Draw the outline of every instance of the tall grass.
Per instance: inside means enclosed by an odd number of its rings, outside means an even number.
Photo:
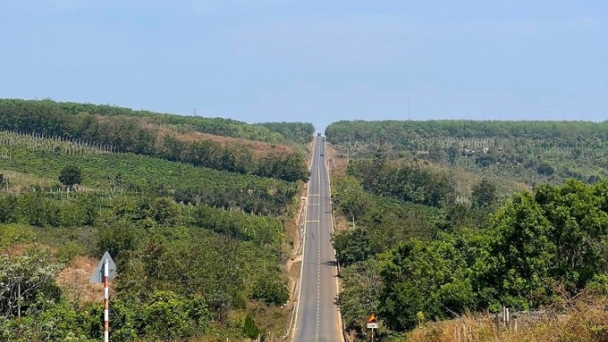
[[[466,314],[454,320],[429,323],[407,334],[405,339],[398,340],[401,342],[539,342],[608,342],[608,298],[604,296],[592,295],[584,295],[561,311],[554,311],[533,318],[525,315],[517,317],[518,324],[517,331],[512,323],[508,328],[495,320],[494,315],[484,314]]]

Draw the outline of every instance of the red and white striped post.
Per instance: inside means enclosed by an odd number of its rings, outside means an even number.
[[[100,261],[98,265],[92,275],[90,279],[90,283],[103,283],[104,291],[104,324],[103,322],[104,330],[104,342],[109,342],[109,294],[110,280],[114,278],[116,274],[116,266],[109,253],[107,251]]]
[[[108,259],[104,259],[103,281],[104,287],[104,342],[109,342],[109,264]]]

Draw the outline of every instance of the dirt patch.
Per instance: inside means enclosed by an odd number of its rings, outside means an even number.
[[[328,163],[329,168],[333,176],[338,176],[346,174],[346,170],[349,162],[348,158],[341,156],[333,145],[326,143],[326,151]]]
[[[60,272],[56,279],[57,283],[64,289],[69,300],[79,303],[93,302],[102,300],[103,296],[103,284],[90,284],[89,280],[98,263],[98,260],[84,257],[76,257]]]
[[[198,132],[181,133],[171,128],[149,123],[145,123],[146,127],[155,131],[158,133],[159,140],[168,135],[172,135],[181,141],[188,142],[211,141],[222,144],[222,146],[240,146],[249,149],[258,157],[262,157],[270,155],[286,155],[292,153],[293,151],[289,146],[278,144],[272,144],[264,142],[216,135]]]
[[[220,143],[224,146],[228,145],[235,146],[241,146],[250,150],[258,157],[262,157],[270,155],[284,155],[292,153],[293,149],[287,145],[277,144],[239,138],[228,137],[193,131],[186,133],[178,132],[173,125],[160,125],[153,122],[154,119],[146,118],[130,118],[140,123],[144,127],[156,132],[159,138],[158,141],[162,141],[163,137],[170,134],[183,141],[191,142],[200,141],[212,141]],[[96,119],[102,122],[111,122],[112,118],[99,115],[95,115]]]
[[[345,230],[349,230],[352,228],[352,224],[348,221],[341,215],[337,215],[336,214],[335,219],[336,230],[341,231]]]

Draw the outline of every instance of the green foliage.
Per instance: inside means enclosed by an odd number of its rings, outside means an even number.
[[[491,208],[497,199],[497,189],[496,185],[487,179],[483,177],[480,182],[474,185],[472,191],[472,202],[475,207],[480,208]]]
[[[142,335],[155,340],[162,340],[181,339],[195,336],[205,331],[205,326],[210,319],[210,316],[206,308],[200,300],[192,299],[187,299],[172,292],[168,291],[158,291],[153,294],[152,297],[145,307],[141,310],[135,324],[143,334]]]
[[[399,206],[392,207],[361,189],[354,177],[336,179],[334,190],[335,202],[339,209],[353,193],[363,198],[364,210],[355,230],[334,236],[334,245],[338,259],[344,264],[343,279],[346,288],[340,295],[339,302],[347,327],[364,336],[363,319],[370,310],[377,312],[386,326],[397,331],[412,329],[419,323],[421,315],[428,319],[444,319],[464,313],[468,310],[498,310],[504,305],[515,310],[527,310],[561,301],[560,295],[575,296],[588,286],[602,287],[602,276],[608,272],[608,199],[608,181],[591,186],[572,180],[561,187],[546,185],[536,187],[534,195],[528,192],[516,194],[479,227],[472,224],[476,217],[483,218],[496,204],[496,190],[492,183],[483,179],[473,187],[473,208],[465,203],[453,203],[445,208],[445,223],[435,212],[436,228],[450,227],[449,233],[436,231],[422,241],[412,229],[396,245],[388,239],[383,249],[375,247],[378,237],[396,231],[382,224],[383,218],[396,211]],[[462,228],[470,224],[474,229]]]
[[[23,255],[10,257],[7,255],[0,255],[0,299],[0,315],[6,318],[11,318],[17,315],[19,305],[23,312],[36,309],[34,304],[39,296],[44,296],[46,301],[58,301],[60,296],[60,291],[54,281],[54,278],[60,269],[61,265],[52,261],[48,252],[41,250],[32,249],[27,251]]]
[[[311,142],[313,140],[313,136],[315,129],[313,125],[309,123],[293,122],[270,122],[266,123],[255,124],[266,128],[271,132],[280,134],[284,137],[291,140],[302,144]]]
[[[367,235],[367,231],[360,228],[358,228],[353,230],[344,232],[337,233],[332,236],[332,243],[336,253],[337,262],[343,266],[347,266],[353,263],[367,260],[371,253],[369,239]]]
[[[155,115],[149,112],[135,112],[127,109],[100,106],[57,103],[49,101],[0,100],[0,129],[15,132],[24,132],[51,137],[55,140],[59,137],[84,141],[102,151],[108,150],[146,155],[221,170],[246,174],[254,174],[292,181],[308,179],[306,168],[300,153],[294,152],[286,156],[271,156],[258,160],[253,158],[251,152],[242,146],[225,146],[221,143],[209,140],[192,142],[175,138],[177,127],[169,130],[171,134],[161,134],[156,125],[185,123],[189,119],[168,115]],[[281,134],[271,134],[268,128],[219,119],[211,125],[218,123],[222,126],[231,127],[236,124],[236,130],[240,132],[240,126],[259,131],[263,134],[275,137]],[[194,122],[187,124],[191,127],[200,127],[199,131],[204,131],[205,123],[198,126],[195,117]],[[289,164],[301,162],[302,165],[274,169],[286,162]],[[62,149],[57,144],[53,148],[53,153],[60,154]],[[100,120],[95,114],[111,116]],[[227,135],[236,134],[234,130],[229,127]],[[210,133],[224,135],[221,129]]]
[[[446,318],[453,313],[461,313],[475,304],[475,296],[471,282],[471,272],[467,267],[467,262],[465,257],[454,245],[452,241],[437,240],[430,243],[425,243],[415,240],[411,240],[402,244],[390,253],[386,262],[382,267],[381,274],[385,285],[380,298],[381,302],[379,313],[390,328],[398,330],[412,329],[416,326],[418,313],[421,312],[427,317],[434,319]]]
[[[381,304],[380,300],[381,292],[383,287],[382,278],[380,274],[381,268],[381,262],[376,259],[370,259],[365,261],[356,263],[344,269],[341,274],[344,287],[339,294],[337,301],[347,330],[356,332],[358,336],[363,336],[367,330],[366,325],[366,319],[370,313],[378,312]]]
[[[329,125],[325,131],[328,140],[343,150],[349,149],[350,158],[368,156],[376,151],[378,142],[382,140],[393,155],[411,154],[444,165],[489,177],[498,177],[506,180],[524,182],[530,185],[547,182],[558,184],[570,178],[575,178],[585,182],[607,176],[608,159],[606,153],[608,146],[607,122],[598,123],[590,122],[520,121],[483,121],[442,120],[438,121],[342,121]]]
[[[482,284],[483,300],[492,307],[492,298],[511,307],[526,309],[547,302],[550,291],[548,277],[555,246],[549,238],[550,222],[544,217],[540,207],[529,192],[517,195],[501,209],[497,213],[492,224],[492,233],[488,235],[488,240],[476,267],[479,273],[479,280]]]
[[[62,184],[70,189],[77,184],[81,184],[82,180],[82,173],[79,167],[75,165],[69,165],[60,170],[59,180]]]
[[[289,299],[289,294],[287,286],[284,279],[270,278],[267,275],[263,274],[256,279],[252,287],[252,298],[263,301],[266,303],[274,305],[284,305]]]
[[[167,225],[175,225],[178,221],[179,213],[179,209],[173,200],[167,197],[160,197],[153,200],[150,210],[150,215],[158,224]]]
[[[249,313],[246,317],[245,322],[243,328],[243,335],[248,338],[252,340],[253,340],[257,339],[260,334],[260,330],[255,322],[254,317],[250,314]]]
[[[187,164],[170,162],[159,159],[129,154],[105,154],[90,156],[70,156],[58,155],[48,152],[34,152],[18,147],[10,148],[12,159],[0,159],[0,167],[16,171],[44,177],[48,175],[58,175],[63,168],[69,165],[77,165],[83,172],[83,185],[90,187],[100,187],[112,192],[143,193],[172,197],[178,202],[198,204],[203,203],[222,208],[238,208],[248,212],[267,214],[279,214],[283,212],[287,204],[291,203],[299,188],[297,184],[254,176],[242,175],[191,166]],[[120,174],[120,180],[117,186],[116,174]],[[6,215],[13,215],[8,211]]]
[[[347,173],[361,179],[362,185],[365,190],[377,195],[396,199],[407,202],[411,202],[436,207],[440,207],[451,201],[454,191],[450,177],[447,173],[436,171],[420,166],[415,163],[405,164],[400,164],[388,163],[383,157],[375,156],[374,159],[353,160],[349,165]]]

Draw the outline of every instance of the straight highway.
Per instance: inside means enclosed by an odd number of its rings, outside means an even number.
[[[343,342],[340,314],[335,302],[338,290],[337,273],[334,251],[330,240],[333,229],[332,212],[330,204],[330,190],[329,175],[325,159],[325,140],[321,137],[315,137],[311,167],[311,175],[308,185],[304,230],[302,266],[299,287],[293,342]]]

